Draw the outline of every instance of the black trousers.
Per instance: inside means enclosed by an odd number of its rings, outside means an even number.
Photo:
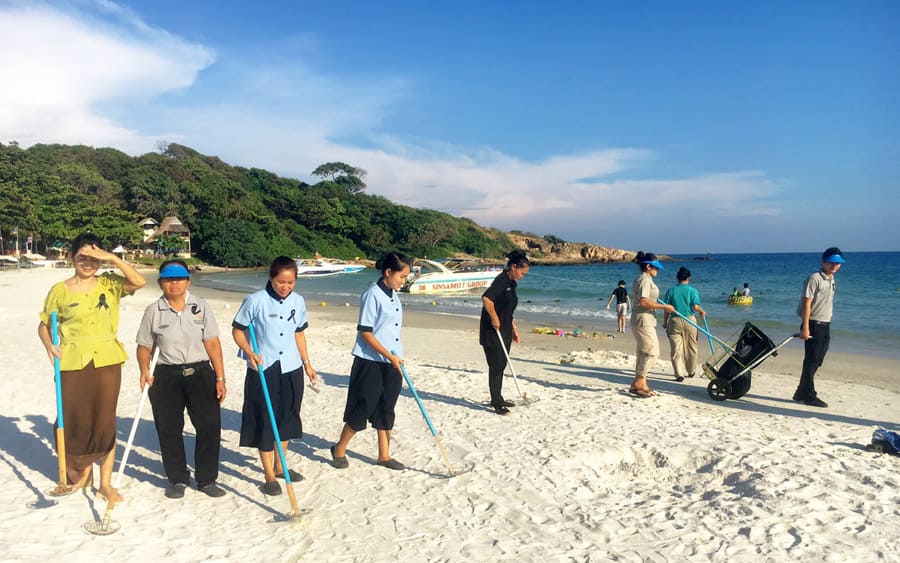
[[[189,484],[190,475],[187,468],[184,441],[184,412],[186,408],[196,432],[194,456],[195,477],[200,488],[217,480],[218,473],[221,427],[220,405],[216,395],[215,373],[208,362],[181,366],[157,365],[154,374],[154,383],[149,392],[155,424],[159,438],[160,450],[166,475],[171,483]]]
[[[483,346],[485,355],[489,369],[489,386],[491,401],[491,405],[495,407],[502,406],[503,401],[502,392],[503,376],[507,363],[507,359],[503,349],[498,346]]]
[[[809,324],[811,338],[804,343],[805,351],[800,382],[794,396],[797,400],[804,400],[816,398],[817,394],[815,389],[814,378],[817,369],[822,365],[830,344],[830,324],[811,320]]]

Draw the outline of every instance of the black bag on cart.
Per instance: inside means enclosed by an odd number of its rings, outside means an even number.
[[[734,347],[734,351],[717,370],[717,377],[730,382],[731,386],[731,392],[728,396],[729,399],[738,399],[749,391],[751,384],[751,372],[748,371],[739,377],[735,376],[763,356],[773,351],[776,347],[772,340],[751,323],[747,321]],[[773,352],[773,356],[778,354]]]

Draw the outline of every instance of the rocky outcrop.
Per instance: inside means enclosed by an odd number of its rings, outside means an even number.
[[[573,264],[596,263],[627,262],[633,261],[636,255],[635,251],[612,248],[584,243],[558,242],[551,242],[544,238],[526,235],[508,234],[509,239],[520,248],[526,251],[534,263],[543,264]],[[667,256],[661,256],[660,259],[667,259]]]

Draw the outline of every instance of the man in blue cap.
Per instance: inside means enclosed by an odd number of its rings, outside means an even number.
[[[797,312],[801,319],[800,338],[805,341],[805,353],[799,385],[793,396],[793,400],[812,406],[824,408],[828,405],[817,396],[814,383],[814,375],[823,362],[830,344],[830,324],[832,317],[834,296],[836,289],[834,276],[845,262],[839,247],[830,247],[823,252],[821,269],[807,278],[803,286],[803,290]]]

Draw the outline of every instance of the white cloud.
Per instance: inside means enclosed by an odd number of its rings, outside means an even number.
[[[95,14],[69,12],[37,3],[0,6],[0,37],[4,37],[4,54],[0,61],[0,75],[8,77],[0,91],[0,131],[7,140],[16,140],[25,145],[41,142],[55,142],[112,145],[131,151],[152,150],[153,136],[116,122],[102,111],[104,104],[137,103],[192,84],[198,72],[213,61],[213,52],[207,48],[185,42],[164,31],[149,27],[112,3],[105,2],[99,7],[118,18],[109,22]]]
[[[317,70],[301,58],[283,54],[263,65],[251,60],[224,60],[214,64],[213,50],[150,27],[129,10],[104,0],[76,12],[35,3],[0,7],[0,35],[7,50],[0,62],[0,75],[15,78],[0,88],[0,138],[22,143],[51,142],[113,146],[134,154],[154,150],[156,139],[176,141],[242,166],[256,166],[303,179],[321,162],[340,160],[367,169],[369,190],[400,203],[464,215],[486,225],[554,233],[567,238],[601,242],[612,234],[639,226],[658,239],[666,236],[673,218],[708,216],[740,218],[777,216],[781,211],[774,199],[781,186],[757,170],[702,174],[678,179],[625,179],[646,173],[664,156],[646,148],[615,148],[549,156],[533,163],[488,147],[464,147],[436,140],[400,138],[386,134],[391,114],[415,97],[415,82],[399,76],[334,76]],[[315,35],[301,35],[301,52],[317,45]]]

